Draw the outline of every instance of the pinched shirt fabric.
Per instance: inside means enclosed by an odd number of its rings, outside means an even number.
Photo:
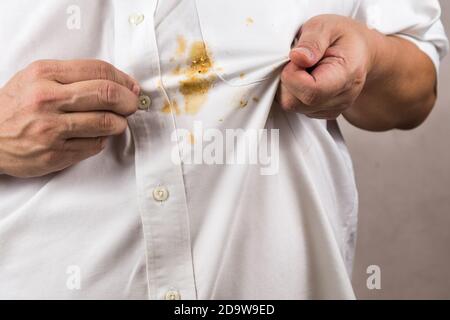
[[[353,299],[351,276],[357,217],[357,195],[351,161],[336,122],[310,119],[302,115],[284,113],[274,101],[282,68],[286,64],[291,47],[301,25],[314,16],[327,13],[353,17],[384,33],[405,37],[419,46],[438,65],[448,46],[441,22],[438,1],[406,0],[313,0],[119,0],[103,1],[81,0],[17,0],[0,2],[0,49],[0,85],[4,84],[18,71],[37,59],[68,59],[91,58],[106,60],[136,78],[142,86],[141,109],[129,119],[129,127],[125,134],[111,139],[105,151],[64,171],[33,179],[21,179],[0,175],[0,298],[79,299],[109,298],[116,299]]]

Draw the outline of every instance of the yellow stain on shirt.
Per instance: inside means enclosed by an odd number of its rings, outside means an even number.
[[[186,46],[186,41],[184,37],[182,36],[178,36],[177,39],[177,55],[179,56],[183,56],[185,54],[187,45]]]
[[[188,64],[189,66],[188,73],[199,74],[205,74],[211,70],[213,64],[211,60],[210,56],[207,51],[206,45],[203,41],[194,42],[191,48],[190,55],[188,59]]]
[[[189,132],[188,141],[191,145],[194,145],[196,140],[195,139],[195,135],[191,132]]]
[[[241,101],[240,99],[239,107],[241,108],[245,108],[248,104],[248,100],[242,99]]]
[[[180,65],[178,65],[172,70],[172,74],[175,75],[180,75],[182,71],[182,69]]]
[[[210,56],[207,51],[206,44],[202,41],[197,41],[192,44],[189,56],[187,62],[187,68],[182,72],[185,78],[180,81],[180,91],[184,98],[185,102],[185,112],[188,114],[193,115],[199,112],[201,107],[207,100],[208,93],[213,86],[216,80],[216,76],[209,73],[213,67],[213,63]]]
[[[177,36],[177,42],[176,55],[180,58],[169,61],[175,65],[172,71],[172,75],[179,77],[178,82],[179,86],[178,91],[183,96],[184,102],[184,108],[179,108],[176,102],[170,103],[166,103],[162,109],[162,113],[169,113],[174,112],[177,114],[184,113],[190,115],[194,115],[198,113],[206,101],[210,90],[215,84],[217,77],[213,71],[214,65],[211,56],[208,51],[206,44],[202,41],[197,41],[190,43],[182,36]],[[185,63],[176,63],[181,59],[185,59]]]
[[[173,113],[177,115],[179,115],[181,112],[179,108],[178,103],[175,99],[174,101],[168,102],[165,103],[163,108],[160,110],[164,113],[169,114]]]

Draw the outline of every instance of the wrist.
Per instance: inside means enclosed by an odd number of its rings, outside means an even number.
[[[369,52],[370,52],[369,65],[367,75],[367,83],[374,82],[380,79],[385,79],[390,73],[393,70],[392,65],[395,58],[395,47],[392,42],[392,38],[381,33],[375,30],[367,28],[367,34],[366,38],[368,42]]]

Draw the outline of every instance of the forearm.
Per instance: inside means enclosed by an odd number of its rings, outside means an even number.
[[[371,70],[364,88],[356,103],[344,113],[345,118],[354,125],[363,129],[374,131],[384,131],[394,129],[411,129],[416,127],[424,121],[434,106],[436,98],[436,88],[437,78],[435,68],[430,58],[412,43],[399,37],[385,36],[375,31],[369,30],[368,36],[373,45],[375,53]]]

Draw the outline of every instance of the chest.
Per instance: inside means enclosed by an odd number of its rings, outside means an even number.
[[[193,50],[203,45],[220,77],[231,84],[242,85],[256,82],[268,76],[274,68],[286,59],[293,41],[301,25],[311,17],[321,14],[335,14],[352,16],[358,8],[360,0],[197,0],[132,1],[46,0],[40,1],[19,0],[0,3],[0,14],[2,25],[0,32],[0,47],[4,53],[0,66],[0,82],[4,82],[19,69],[37,59],[61,59],[94,58],[107,60],[126,70],[130,64],[145,65],[153,51],[158,51],[162,72],[176,72],[176,68],[188,59]]]

